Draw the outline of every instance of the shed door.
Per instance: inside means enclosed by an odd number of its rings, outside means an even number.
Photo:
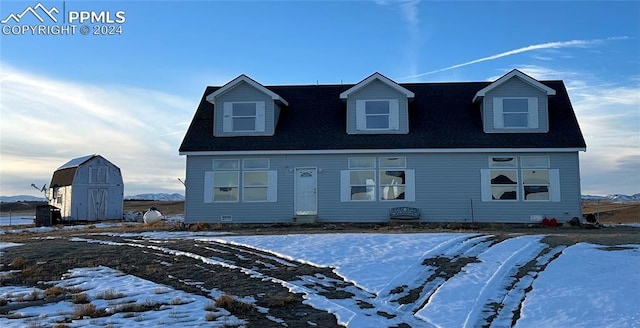
[[[295,168],[295,215],[317,215],[317,192],[316,188],[317,184],[317,170],[314,168]]]
[[[89,211],[88,215],[88,219],[93,220],[97,220],[106,218],[107,198],[107,189],[102,189],[97,188],[93,189],[89,189],[88,205]]]

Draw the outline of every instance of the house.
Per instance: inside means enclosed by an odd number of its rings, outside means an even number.
[[[120,169],[100,155],[89,155],[70,160],[58,168],[53,174],[48,191],[49,204],[59,208],[61,216],[64,221],[80,220],[85,221],[94,221],[108,219],[123,219],[123,197],[124,185]]]
[[[207,87],[179,149],[180,154],[186,156],[186,221],[260,223],[303,221],[334,222],[384,222],[389,220],[392,209],[409,210],[425,222],[528,222],[554,218],[560,223],[581,216],[579,152],[587,150],[563,81],[538,81],[516,69],[492,82],[429,83],[397,83],[377,72],[354,85],[293,85],[265,86],[243,74],[222,86]]]

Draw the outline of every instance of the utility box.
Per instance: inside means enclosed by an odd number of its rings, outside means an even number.
[[[54,206],[48,205],[42,205],[36,207],[36,216],[35,221],[36,227],[40,227],[44,226],[48,227],[53,225],[62,221],[61,216],[60,209]]]

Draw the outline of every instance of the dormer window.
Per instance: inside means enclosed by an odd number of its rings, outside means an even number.
[[[538,128],[538,99],[534,97],[496,97],[494,100],[494,125],[496,129],[534,129]]]
[[[398,99],[377,99],[375,100],[357,100],[356,105],[356,124],[358,130],[398,130]]]
[[[226,132],[260,132],[265,130],[265,102],[224,102],[223,130]]]

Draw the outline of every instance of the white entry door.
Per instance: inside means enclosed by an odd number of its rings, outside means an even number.
[[[295,168],[295,215],[317,215],[317,172],[316,168]]]
[[[107,202],[107,189],[89,189],[89,193],[88,208],[89,211],[87,220],[97,220],[106,218]]]

